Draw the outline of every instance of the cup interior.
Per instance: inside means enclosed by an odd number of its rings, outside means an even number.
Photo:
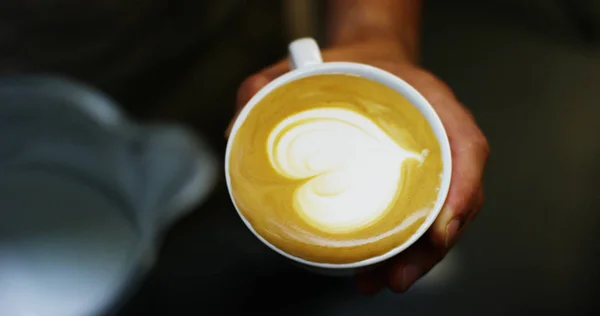
[[[355,269],[373,265],[386,260],[400,253],[416,242],[431,226],[441,210],[448,194],[451,178],[452,161],[448,137],[442,123],[434,109],[424,97],[410,85],[400,78],[386,71],[370,66],[362,64],[345,62],[329,62],[321,64],[314,65],[290,71],[271,82],[257,93],[247,104],[237,117],[230,134],[225,157],[225,169],[226,181],[231,199],[240,217],[253,234],[266,245],[280,254],[296,262],[312,267],[330,269]],[[256,104],[275,89],[285,84],[302,78],[325,74],[340,74],[360,76],[386,85],[401,94],[420,111],[430,124],[439,143],[441,150],[443,167],[442,178],[437,200],[434,207],[418,230],[404,243],[381,255],[357,262],[340,264],[314,262],[293,256],[274,246],[257,233],[241,212],[236,204],[232,190],[229,169],[229,160],[232,144],[240,127],[250,114]]]

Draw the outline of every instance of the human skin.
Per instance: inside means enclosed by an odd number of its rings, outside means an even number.
[[[469,224],[475,219],[483,204],[482,178],[490,149],[487,141],[468,109],[461,104],[447,85],[419,65],[419,40],[422,0],[329,0],[326,18],[328,44],[322,53],[324,61],[347,61],[368,64],[388,71],[405,80],[419,91],[431,104],[438,114],[448,134],[452,155],[452,181],[446,202],[440,214],[428,232],[426,238],[421,238],[416,244],[375,270],[361,273],[356,276],[358,288],[363,294],[374,294],[386,287],[395,292],[404,292],[442,260]],[[288,62],[283,60],[248,77],[239,87],[237,102],[238,113],[254,94],[271,81],[289,70]]]

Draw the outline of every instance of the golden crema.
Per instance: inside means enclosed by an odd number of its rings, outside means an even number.
[[[425,117],[400,94],[382,84],[361,77],[345,75],[320,75],[294,81],[276,89],[254,107],[232,140],[229,166],[232,192],[237,206],[258,234],[275,246],[292,255],[314,262],[341,263],[352,263],[383,254],[402,244],[416,231],[435,204],[441,180],[442,164],[439,144]]]

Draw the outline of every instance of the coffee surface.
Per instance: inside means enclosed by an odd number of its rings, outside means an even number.
[[[293,81],[274,90],[255,106],[232,139],[229,167],[232,195],[240,211],[259,235],[278,248],[299,258],[319,263],[353,263],[381,255],[402,244],[412,236],[424,221],[437,200],[443,166],[439,142],[425,117],[405,97],[383,84],[358,76],[331,74],[314,76]]]

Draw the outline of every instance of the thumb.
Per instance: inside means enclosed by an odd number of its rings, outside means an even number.
[[[266,77],[263,73],[257,73],[245,79],[242,83],[238,89],[237,93],[236,106],[236,112],[240,111],[256,93],[270,82],[270,78]]]
[[[269,78],[262,73],[257,73],[245,79],[242,83],[238,89],[237,93],[235,110],[235,114],[233,118],[230,122],[225,132],[225,137],[228,138],[230,134],[234,124],[243,108],[254,95],[261,89],[270,82]]]
[[[224,135],[228,137],[235,122],[240,112],[243,108],[255,94],[270,82],[280,76],[289,71],[289,63],[285,60],[277,63],[245,79],[238,89],[237,93],[235,115],[231,121]]]
[[[288,62],[284,60],[277,63],[245,79],[240,86],[237,92],[236,110],[240,111],[246,104],[256,93],[270,82],[280,76],[289,71],[289,66]]]

